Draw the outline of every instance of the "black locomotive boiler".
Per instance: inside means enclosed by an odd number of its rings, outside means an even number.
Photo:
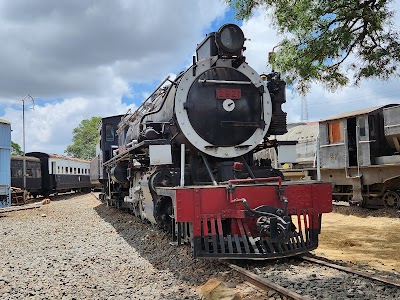
[[[173,80],[166,78],[135,112],[119,117],[103,118],[98,156],[92,163],[92,167],[101,166],[104,170],[96,173],[102,176],[103,187],[102,200],[117,207],[128,209],[136,215],[166,229],[178,243],[191,243],[195,257],[240,258],[277,258],[305,252],[317,247],[322,213],[331,211],[331,185],[319,182],[285,182],[281,173],[266,162],[256,165],[253,161],[253,152],[274,145],[268,137],[286,133],[286,116],[281,107],[286,101],[285,86],[278,73],[268,74],[266,85],[260,75],[247,64],[243,55],[245,38],[243,32],[237,25],[225,24],[216,32],[208,34],[203,42],[198,45],[192,65]],[[121,118],[114,135],[104,130],[107,123]],[[107,134],[118,137],[118,143],[103,143]],[[112,157],[105,161],[106,151],[111,151]]]

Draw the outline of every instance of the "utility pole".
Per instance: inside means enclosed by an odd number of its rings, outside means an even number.
[[[25,204],[27,195],[26,188],[26,159],[25,155],[26,151],[25,144],[25,102],[26,98],[30,98],[32,101],[33,105],[32,110],[34,106],[34,101],[33,97],[28,94],[22,99],[22,103],[23,123],[23,191],[23,197],[24,202]]]

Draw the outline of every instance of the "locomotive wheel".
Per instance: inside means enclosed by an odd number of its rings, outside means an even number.
[[[173,232],[172,231],[173,209],[172,204],[172,200],[168,197],[161,197],[156,203],[156,209],[155,207],[156,212],[155,216],[158,224],[160,228],[169,233]]]
[[[144,201],[142,200],[141,199],[138,203],[138,209],[137,207],[139,216],[142,220],[145,220],[144,214],[143,213],[145,209],[144,206]]]
[[[333,195],[332,198],[333,201],[336,202],[340,202],[343,196],[338,195],[340,196]]]
[[[365,196],[363,196],[363,199],[360,205],[360,207],[365,208],[369,205],[368,204],[369,197]]]
[[[383,198],[384,206],[386,207],[395,208],[399,208],[400,202],[400,195],[397,193],[393,191],[388,191],[384,194]]]
[[[357,204],[356,204],[352,201],[353,199],[353,195],[348,195],[347,198],[347,202],[348,202],[350,206],[357,206]]]
[[[363,200],[360,205],[360,207],[364,208],[368,208],[371,209],[376,208],[378,204],[376,203],[382,203],[382,199],[380,197],[364,196],[363,195]]]

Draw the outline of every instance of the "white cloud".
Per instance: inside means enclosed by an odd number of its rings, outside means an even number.
[[[202,32],[216,18],[224,14],[226,7],[217,1],[207,0],[200,2],[194,0],[188,1],[158,1],[154,0],[142,1],[69,1],[63,2],[47,0],[31,2],[23,0],[0,1],[0,39],[5,42],[0,49],[0,99],[20,97],[22,90],[43,98],[89,96],[102,94],[107,74],[103,74],[104,68],[126,81],[144,81],[157,79],[180,65],[202,37]]]
[[[0,1],[0,39],[4,42],[0,50],[0,111],[6,112],[1,117],[12,122],[12,140],[22,145],[22,105],[18,105],[26,94],[42,100],[33,111],[26,109],[26,151],[42,151],[62,154],[66,147],[71,141],[73,128],[77,127],[82,119],[87,119],[93,116],[107,116],[115,114],[123,114],[135,105],[127,105],[122,102],[122,97],[135,97],[139,101],[147,96],[149,91],[131,90],[131,84],[161,81],[168,73],[181,71],[180,66],[187,64],[196,45],[203,37],[204,31],[209,28],[212,21],[224,15],[227,6],[221,2],[210,0],[200,1],[158,1],[154,0],[138,1],[61,1],[44,0],[32,2],[22,0],[8,1]]]
[[[69,98],[57,103],[49,103],[43,106],[36,106],[33,110],[29,109],[32,102],[26,101],[25,121],[26,152],[39,151],[62,154],[68,144],[71,144],[73,129],[78,126],[83,119],[89,119],[94,116],[106,116],[120,114],[124,114],[129,108],[134,109],[134,105],[122,105],[120,99],[104,98],[89,99],[87,98]],[[16,142],[22,147],[23,144],[22,105],[20,110],[12,108],[7,109],[4,118],[8,120],[12,120],[12,140]]]
[[[1,117],[12,122],[12,140],[22,145],[22,123],[21,98],[29,93],[36,98],[48,101],[32,110],[26,110],[26,151],[42,151],[62,154],[67,145],[71,144],[72,131],[82,120],[97,116],[109,116],[115,114],[123,114],[134,105],[124,104],[121,99],[127,96],[141,100],[146,98],[150,91],[132,90],[132,83],[160,82],[168,74],[174,75],[189,65],[197,43],[201,41],[213,21],[220,20],[227,8],[222,1],[205,0],[201,1],[157,1],[153,0],[139,1],[60,1],[45,0],[32,2],[20,0],[0,1],[0,39],[5,41],[0,49],[0,111],[6,111]],[[398,78],[387,82],[373,81],[363,82],[359,88],[345,88],[335,93],[329,93],[316,84],[307,97],[309,109],[309,120],[317,120],[341,112],[391,102],[398,102]],[[280,39],[264,11],[258,11],[242,27],[246,37],[252,40],[246,42],[246,55],[248,63],[259,73],[271,71],[267,68],[268,54]],[[288,112],[288,121],[299,121],[301,116],[301,97],[287,89],[287,102],[283,107]],[[399,29],[400,20],[397,13],[395,24]]]
[[[280,42],[280,38],[277,34],[276,30],[271,27],[270,23],[271,23],[266,12],[262,10],[256,11],[251,19],[243,24],[242,28],[245,34],[245,37],[251,40],[246,42],[246,50],[244,53],[249,64],[251,66],[259,73],[266,73],[272,70],[267,66],[268,62],[268,53]]]

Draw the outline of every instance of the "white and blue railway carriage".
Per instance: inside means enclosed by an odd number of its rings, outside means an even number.
[[[90,178],[90,162],[85,160],[74,158],[58,155],[39,152],[32,152],[25,154],[28,156],[36,157],[41,160],[42,176],[42,193],[45,197],[52,193],[63,192],[74,190],[90,191],[91,187]]]

